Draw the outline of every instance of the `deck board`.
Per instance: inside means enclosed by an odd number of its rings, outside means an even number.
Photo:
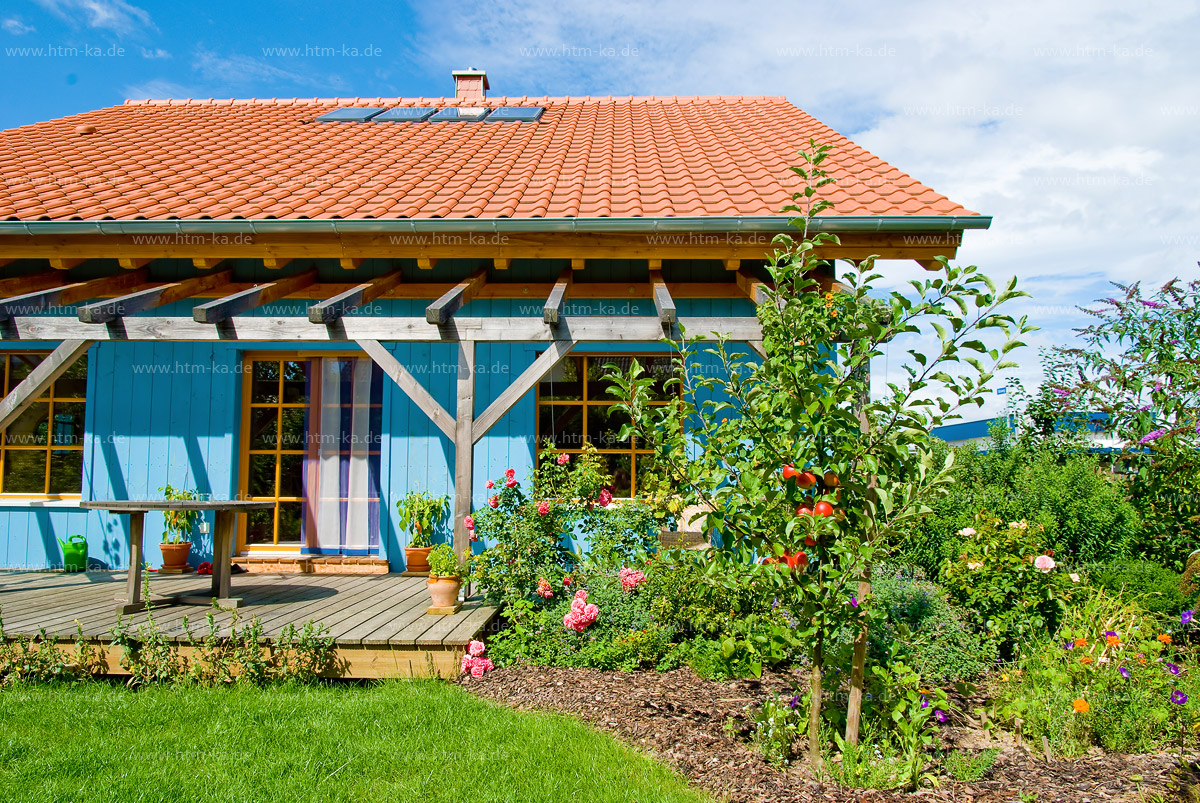
[[[466,644],[490,624],[499,610],[476,599],[468,601],[456,615],[427,615],[429,602],[424,578],[398,575],[308,575],[242,574],[232,578],[232,596],[243,598],[238,627],[246,627],[257,617],[267,640],[277,638],[289,624],[299,627],[310,621],[326,625],[340,653],[349,657],[348,664],[361,669],[363,678],[420,672],[427,666],[454,667]],[[41,629],[65,642],[74,639],[78,620],[86,638],[111,648],[111,630],[117,623],[115,598],[124,592],[125,572],[76,574],[0,570],[0,608],[6,637],[37,636]],[[162,603],[151,611],[158,629],[187,650],[184,619],[197,639],[207,634],[206,614],[213,609],[198,605],[177,605]],[[150,576],[152,597],[181,593],[204,595],[210,587],[207,576]],[[215,614],[221,636],[228,637],[234,614],[224,610]],[[128,627],[134,630],[148,620],[144,612],[123,617]]]

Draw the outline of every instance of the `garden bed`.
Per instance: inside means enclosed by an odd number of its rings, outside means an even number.
[[[1126,756],[1097,753],[1077,759],[1048,762],[1010,743],[994,743],[1002,749],[995,766],[981,781],[967,784],[943,777],[940,787],[912,793],[851,790],[818,781],[802,766],[776,768],[726,730],[726,721],[742,717],[746,707],[791,688],[793,679],[783,675],[766,676],[761,680],[707,681],[687,669],[665,673],[596,671],[584,669],[511,666],[492,671],[480,679],[465,678],[463,685],[474,694],[521,709],[534,709],[571,714],[650,753],[684,774],[692,783],[734,803],[786,802],[932,801],[950,803],[1006,803],[1017,800],[1020,793],[1035,794],[1037,803],[1082,803],[1086,801],[1150,801],[1157,794],[1170,801],[1176,759],[1164,754]],[[958,746],[982,746],[987,734],[964,728],[947,730],[947,740]]]

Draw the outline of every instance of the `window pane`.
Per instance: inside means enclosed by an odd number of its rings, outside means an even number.
[[[49,404],[45,402],[38,402],[30,405],[5,431],[5,445],[11,445],[28,446],[45,445],[48,434],[48,424]]]
[[[277,543],[299,543],[301,539],[301,524],[303,513],[303,504],[299,502],[282,502],[278,504],[279,512],[279,527]]]
[[[23,451],[15,450],[6,450],[4,454],[4,464],[3,489],[5,493],[44,494],[45,490],[46,451],[42,450]]]
[[[568,356],[559,363],[539,384],[539,398],[543,401],[568,400],[582,400],[582,357]]]
[[[308,401],[307,376],[309,363],[305,361],[288,361],[283,363],[283,402],[288,403],[302,403]]]
[[[629,415],[619,411],[611,412],[608,406],[588,404],[588,416],[587,425],[588,441],[598,449],[607,449],[628,448],[630,444],[630,439],[620,440],[619,435],[622,425],[630,423]]]
[[[252,408],[250,412],[250,427],[249,448],[254,450],[263,449],[274,449],[276,445],[279,408],[272,407]]]
[[[249,462],[249,496],[254,497],[275,497],[275,480],[276,456],[273,454],[259,455],[250,455]]]
[[[605,464],[607,472],[612,476],[612,495],[617,498],[627,498],[631,497],[632,463],[632,457],[630,453],[616,454],[611,453],[600,455]]]
[[[60,398],[75,398],[82,399],[86,398],[87,374],[87,356],[85,355],[76,362],[60,377],[55,382],[53,388],[54,396]]]
[[[247,544],[274,544],[273,532],[274,526],[274,509],[266,510],[253,510],[248,512],[248,520],[246,538]]]
[[[282,424],[282,435],[281,450],[297,450],[304,451],[307,447],[307,418],[308,408],[283,408],[281,412]]]
[[[8,381],[8,390],[10,391],[26,378],[33,368],[43,360],[46,355],[38,354],[16,354],[10,356],[10,363]]]
[[[658,468],[653,454],[647,453],[636,453],[636,495],[642,497],[657,489],[663,481],[662,473]]]
[[[649,390],[651,400],[664,401],[678,397],[679,390],[677,385],[673,384],[668,387],[667,382],[676,376],[671,356],[667,355],[659,356],[642,356],[637,358],[645,372],[644,376],[652,377],[654,381]]]
[[[581,449],[583,444],[583,406],[568,406],[546,405],[540,408],[539,415],[538,446],[542,445],[547,439],[552,440],[555,446],[561,449]]]
[[[589,401],[614,403],[619,398],[607,393],[607,389],[614,386],[612,382],[605,378],[608,372],[604,366],[614,362],[622,371],[626,371],[634,358],[617,355],[604,356],[599,355],[589,357],[587,364],[587,396]]]
[[[85,404],[81,402],[57,402],[54,406],[54,418],[51,434],[51,446],[74,446],[83,444]]]
[[[252,380],[251,399],[252,403],[277,403],[279,399],[279,364],[274,361],[254,361],[252,371]]]
[[[54,494],[73,494],[81,492],[82,463],[83,451],[77,450],[56,450],[51,452],[50,459],[50,476],[48,492]]]
[[[302,497],[303,463],[304,455],[282,455],[280,459],[280,476],[279,497]]]

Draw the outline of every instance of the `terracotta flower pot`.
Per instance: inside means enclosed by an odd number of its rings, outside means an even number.
[[[451,608],[457,605],[458,594],[461,584],[460,577],[430,577],[427,581],[427,587],[431,596],[432,607],[439,608]]]
[[[187,561],[192,545],[189,541],[181,543],[163,543],[159,545],[163,560],[162,569],[172,571],[177,571],[186,569],[188,565]]]
[[[425,572],[429,571],[428,557],[433,547],[404,547],[406,567],[407,571],[420,572]]]

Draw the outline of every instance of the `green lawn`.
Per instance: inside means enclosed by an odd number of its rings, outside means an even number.
[[[262,803],[316,801],[405,801],[462,803],[560,801],[599,803],[606,801],[706,801],[672,771],[569,718],[512,711],[472,697],[457,687],[434,681],[390,681],[370,687],[297,687],[205,689],[178,686],[137,691],[100,683],[68,687],[19,687],[0,690],[0,801],[208,801]]]

